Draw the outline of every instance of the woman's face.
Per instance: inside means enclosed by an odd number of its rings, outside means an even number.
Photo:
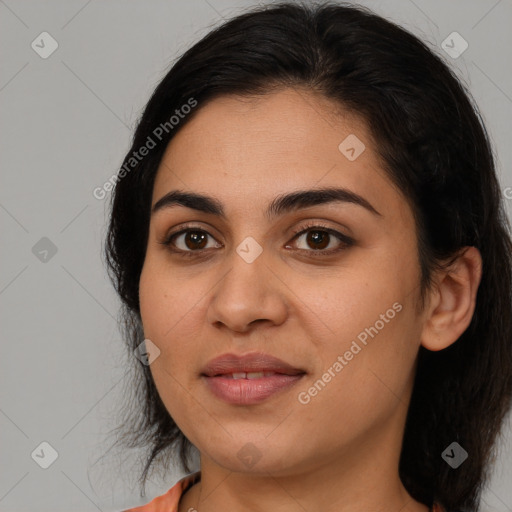
[[[220,97],[203,106],[170,142],[155,180],[152,206],[174,190],[208,197],[223,212],[201,211],[204,202],[182,204],[168,200],[152,213],[145,261],[140,281],[140,306],[145,335],[161,352],[149,367],[164,405],[181,430],[201,452],[202,460],[235,471],[286,475],[341,459],[355,464],[371,458],[378,466],[378,459],[399,451],[424,319],[416,313],[420,274],[413,214],[407,202],[382,169],[365,123],[338,110],[329,100],[309,92],[286,89],[258,98]],[[239,379],[204,376],[209,361],[225,354],[241,356],[258,352],[278,358],[295,369],[291,374]],[[346,194],[327,194],[279,201],[283,196],[326,188],[346,190]],[[235,369],[228,364],[214,369],[213,374]],[[190,231],[173,236],[169,246],[160,243],[186,228]]]

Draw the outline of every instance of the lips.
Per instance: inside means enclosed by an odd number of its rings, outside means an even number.
[[[277,372],[267,371],[262,372],[243,372],[224,374],[219,374],[215,376],[222,376],[228,378],[230,377],[234,379],[249,379],[249,380],[273,376],[279,374]]]
[[[303,369],[295,367],[275,357],[261,353],[253,353],[241,356],[231,354],[225,354],[211,360],[202,371],[202,375],[209,377],[221,376],[232,377],[236,379],[243,378],[254,379],[279,374],[293,376],[306,373]],[[264,375],[256,375],[262,373]]]
[[[260,353],[253,353],[242,356],[238,356],[234,354],[225,354],[210,361],[202,371],[201,377],[207,388],[215,397],[230,405],[245,406],[257,405],[275,395],[281,395],[287,390],[291,390],[294,385],[303,378],[306,373],[303,369],[295,367],[275,357]]]

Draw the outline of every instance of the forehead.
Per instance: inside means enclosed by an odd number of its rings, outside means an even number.
[[[341,186],[366,197],[380,212],[379,205],[402,199],[383,170],[368,129],[363,120],[344,111],[340,106],[328,99],[304,90],[285,89],[267,95],[256,97],[223,96],[199,106],[194,115],[172,139],[165,153],[156,177],[153,198],[153,205],[167,191],[175,189],[194,191],[219,197],[227,204],[245,205],[246,209],[266,206],[275,196],[297,190]]]

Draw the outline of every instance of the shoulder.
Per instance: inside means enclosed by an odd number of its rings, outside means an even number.
[[[155,498],[147,504],[122,511],[124,512],[177,512],[180,499],[183,494],[195,483],[200,479],[200,471],[186,476],[180,480],[164,494]]]
[[[454,510],[449,510],[441,504],[438,502],[434,502],[429,512],[459,512]]]

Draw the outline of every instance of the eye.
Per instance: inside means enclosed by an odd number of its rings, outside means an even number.
[[[174,232],[167,236],[161,243],[169,247],[173,252],[182,253],[186,256],[190,256],[192,252],[200,252],[205,249],[212,248],[208,244],[208,237],[213,238],[209,233],[202,229],[191,226],[180,226],[181,228],[186,227],[186,229],[182,229],[178,232]],[[220,243],[212,246],[214,247],[221,247]]]
[[[309,224],[311,225],[302,226],[296,231],[296,235],[293,240],[303,240],[303,247],[299,247],[298,250],[308,252],[313,256],[325,256],[339,252],[353,245],[355,240],[329,227],[316,224]],[[287,244],[286,248],[292,247]]]
[[[329,227],[314,223],[305,226],[303,225],[294,231],[295,236],[292,240],[299,240],[303,239],[303,247],[297,247],[299,251],[308,253],[312,256],[327,256],[341,251],[353,245],[355,240]],[[208,238],[215,239],[208,232],[195,226],[182,225],[178,227],[179,231],[176,231],[168,235],[160,243],[168,247],[173,252],[181,256],[187,257],[200,256],[204,250],[214,248],[221,248],[222,244],[217,243],[209,244]],[[285,248],[289,249],[293,247],[288,243]]]

